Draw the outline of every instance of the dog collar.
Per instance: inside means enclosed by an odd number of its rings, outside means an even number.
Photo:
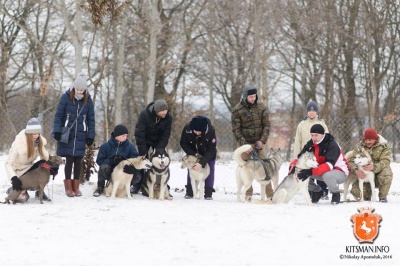
[[[46,169],[49,170],[51,169],[51,166],[49,164],[45,163],[41,163],[40,166],[41,167]]]

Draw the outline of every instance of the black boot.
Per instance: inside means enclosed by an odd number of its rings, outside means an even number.
[[[192,187],[193,186],[189,185],[184,186],[186,187],[186,193],[184,197],[186,199],[192,199],[193,197],[193,192]]]
[[[205,188],[204,199],[207,200],[213,200],[212,195],[213,191],[214,192],[216,191],[212,188],[207,187]]]
[[[332,193],[332,198],[331,203],[332,205],[336,205],[340,203],[340,192],[334,192],[336,193]]]
[[[316,192],[312,192],[312,194],[311,199],[312,203],[318,203],[320,199],[323,195],[323,193],[324,193],[322,189],[320,191]]]

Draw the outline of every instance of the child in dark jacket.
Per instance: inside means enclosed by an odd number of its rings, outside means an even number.
[[[127,138],[128,130],[125,126],[121,125],[117,125],[114,129],[109,140],[100,147],[97,157],[96,162],[99,165],[98,180],[97,184],[98,186],[96,190],[92,195],[96,197],[100,196],[104,189],[106,181],[110,180],[111,174],[116,165],[123,160],[129,158],[134,158],[139,155],[136,148],[131,144]],[[141,179],[140,171],[136,169],[132,166],[124,166],[124,172],[130,174],[134,174],[131,185],[136,184]]]
[[[212,196],[214,181],[214,175],[216,155],[216,146],[217,144],[215,130],[208,118],[203,116],[197,116],[192,119],[190,123],[186,124],[183,129],[180,141],[180,145],[187,155],[200,155],[201,157],[198,163],[193,166],[197,171],[196,167],[204,167],[208,163],[210,167],[210,173],[205,182],[205,192],[204,199],[208,200],[212,200]],[[189,172],[188,170],[186,192],[185,198],[188,199],[193,198],[193,191],[190,180]]]

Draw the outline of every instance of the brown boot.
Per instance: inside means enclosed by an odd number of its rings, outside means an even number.
[[[74,179],[72,181],[72,186],[73,192],[74,192],[76,197],[78,197],[82,196],[82,194],[80,190],[79,189],[80,180]]]
[[[250,202],[252,198],[253,194],[253,189],[251,185],[250,188],[246,191],[245,196],[246,201],[249,201]]]
[[[69,197],[74,197],[75,195],[74,191],[73,193],[72,184],[72,180],[70,179],[66,179],[65,178],[64,183],[66,194]]]

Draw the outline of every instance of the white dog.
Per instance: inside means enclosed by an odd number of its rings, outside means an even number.
[[[266,195],[265,188],[270,182],[277,183],[279,178],[279,169],[282,164],[283,160],[280,156],[280,152],[275,152],[266,159],[262,159],[266,167],[265,170],[262,164],[259,160],[243,160],[242,153],[247,152],[251,147],[251,145],[247,144],[242,146],[241,146],[234,151],[233,158],[238,165],[236,169],[237,193],[237,200],[240,202],[245,202],[245,194],[252,184],[254,180],[258,181],[261,186],[261,200],[264,201],[266,200]],[[268,180],[266,179],[266,175],[271,178]]]
[[[375,176],[373,172],[372,171],[368,171],[363,169],[363,166],[366,165],[370,164],[372,161],[371,157],[370,157],[369,153],[363,150],[355,155],[354,162],[357,166],[357,168],[366,174],[366,176],[364,179],[358,178],[359,183],[360,195],[360,202],[364,201],[363,186],[364,182],[368,182],[370,183],[372,195],[371,196],[371,201],[376,201],[375,186]],[[351,183],[352,186],[357,179],[356,175],[350,175],[346,180],[344,183],[344,200],[348,200],[347,199],[348,190]],[[346,159],[350,160],[353,156],[353,152],[351,151],[346,154]]]
[[[137,170],[144,169],[150,169],[152,164],[149,160],[142,156],[143,157],[131,158],[127,159],[120,162],[114,169],[111,175],[111,181],[104,191],[105,194],[108,198],[111,194],[111,198],[120,197],[124,197],[126,196],[129,200],[131,197],[130,190],[130,186],[133,175],[123,172],[124,167],[127,165],[133,165]]]
[[[299,191],[303,195],[308,205],[312,205],[308,189],[309,178],[303,181],[297,178],[297,173],[302,169],[307,169],[314,168],[318,167],[318,162],[317,164],[316,158],[312,152],[305,152],[300,157],[297,162],[295,168],[296,166],[296,173],[286,176],[276,190],[272,198],[272,202],[275,204],[288,203]]]
[[[203,167],[198,171],[197,171],[192,167],[200,160],[195,156],[191,155],[187,155],[182,158],[182,162],[181,167],[182,169],[187,168],[188,168],[194,198],[199,199],[203,198],[204,193],[205,179],[209,176],[210,172],[210,168],[208,164],[207,163],[203,169]]]

